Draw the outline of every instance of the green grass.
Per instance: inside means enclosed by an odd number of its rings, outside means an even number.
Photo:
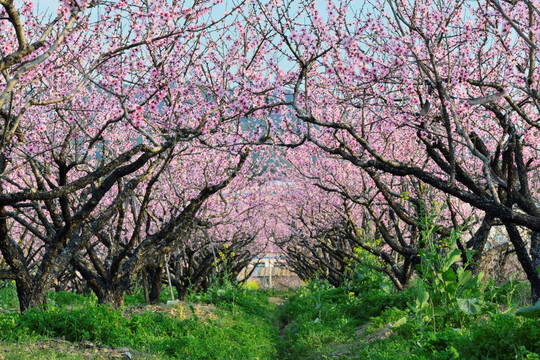
[[[282,307],[280,317],[282,332],[285,342],[280,354],[282,359],[455,359],[540,359],[540,320],[523,319],[508,311],[508,307],[514,309],[522,303],[527,286],[517,282],[498,287],[493,284],[489,289],[489,298],[500,301],[501,308],[508,313],[488,312],[467,322],[468,325],[458,329],[447,326],[436,332],[429,326],[415,319],[408,309],[407,303],[411,299],[409,293],[392,294],[376,289],[357,294],[348,294],[345,289],[334,289],[322,284],[308,286],[289,298],[289,302]],[[395,325],[397,321],[405,322],[400,326]]]
[[[136,360],[153,359],[163,359],[163,357],[158,356],[147,353],[136,352],[130,349],[122,348],[105,347],[87,343],[75,344],[59,339],[46,339],[40,340],[35,339],[26,341],[14,343],[0,342],[0,359],[7,360],[36,359],[44,360],[61,359],[101,359],[124,358],[127,351],[130,354],[132,359]]]
[[[61,339],[73,344],[87,343],[94,344],[98,348],[126,348],[133,352],[144,354],[151,354],[161,359],[275,359],[279,335],[271,316],[275,311],[275,305],[269,303],[265,295],[257,292],[233,288],[220,293],[221,297],[206,298],[205,305],[182,303],[171,306],[155,306],[141,312],[139,307],[116,310],[105,306],[97,305],[94,296],[84,296],[68,293],[57,293],[49,295],[50,304],[47,310],[32,309],[22,314],[8,312],[0,315],[0,340],[3,347],[11,350],[6,353],[17,352],[20,359],[60,359],[83,358],[80,349],[67,349],[63,346],[53,352],[40,349],[32,344],[42,344],[45,339]],[[23,350],[33,348],[37,351],[30,352]]]
[[[279,318],[285,342],[285,346],[281,349],[281,358],[286,359],[321,359],[325,356],[334,357],[352,352],[351,346],[356,344],[359,338],[360,332],[364,333],[363,325],[368,323],[372,317],[378,316],[387,309],[405,309],[408,294],[402,293],[391,296],[378,289],[371,289],[365,293],[357,294],[342,288],[332,288],[324,284],[313,283],[294,294],[280,310]]]
[[[13,282],[7,282],[9,281],[1,282],[0,280],[0,311],[5,310],[18,310],[19,306],[17,298],[16,288]]]
[[[484,297],[496,305],[459,328],[441,326],[438,331],[414,318],[408,307],[413,298],[409,292],[390,294],[377,287],[353,291],[349,288],[333,288],[324,283],[314,282],[294,292],[258,291],[226,284],[212,287],[205,293],[189,295],[187,301],[168,306],[163,305],[143,307],[141,293],[131,294],[130,305],[118,310],[98,305],[95,296],[62,292],[48,294],[48,310],[33,309],[21,314],[11,311],[0,312],[0,359],[108,359],[122,356],[128,350],[134,359],[281,359],[286,360],[307,359],[540,359],[540,320],[519,318],[512,313],[521,305],[528,286],[515,282],[498,286],[491,284],[484,293]],[[9,309],[13,289],[9,286],[0,290],[0,301]],[[286,302],[279,307],[269,302],[268,297],[277,303]],[[495,311],[500,306],[501,312]]]

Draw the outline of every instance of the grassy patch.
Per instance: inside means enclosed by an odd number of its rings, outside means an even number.
[[[186,301],[170,305],[143,306],[140,302],[133,301],[134,305],[118,310],[98,305],[93,295],[78,295],[70,293],[52,293],[48,295],[49,305],[47,310],[32,309],[21,315],[12,311],[0,312],[0,359],[103,359],[124,358],[127,351],[134,359],[284,359],[481,359],[540,359],[540,320],[523,318],[512,315],[523,300],[522,294],[526,286],[519,283],[501,286],[489,285],[483,294],[495,304],[458,328],[446,324],[436,328],[419,321],[408,307],[414,299],[409,292],[391,294],[378,287],[353,291],[349,288],[333,288],[324,283],[314,282],[294,292],[256,291],[224,284],[210,288],[207,293],[191,294]],[[3,299],[10,289],[4,287]],[[503,313],[494,310],[500,307]]]
[[[0,359],[5,360],[14,360],[37,359],[42,360],[65,359],[125,359],[128,353],[133,360],[154,359],[162,359],[162,357],[144,353],[138,352],[128,348],[120,348],[108,347],[97,345],[87,342],[76,344],[60,339],[42,339],[40,340],[32,340],[15,343],[0,342]]]
[[[281,349],[281,358],[286,359],[293,359],[297,358],[310,359],[324,358],[323,356],[337,357],[352,354],[357,350],[348,345],[357,341],[359,331],[365,332],[363,325],[369,322],[372,317],[378,316],[387,309],[405,309],[408,297],[407,293],[389,295],[379,289],[372,289],[364,293],[356,294],[344,288],[332,288],[323,283],[312,283],[289,298],[289,300],[281,309],[279,317],[285,344]]]
[[[11,312],[0,314],[0,340],[4,346],[4,358],[15,351],[21,359],[89,358],[111,358],[113,349],[124,348],[133,353],[150,354],[158,358],[209,359],[276,359],[276,343],[279,339],[278,331],[273,325],[271,316],[275,310],[275,305],[269,303],[265,295],[258,292],[234,288],[215,296],[204,295],[205,304],[179,303],[170,306],[132,307],[117,310],[104,306],[96,305],[93,297],[65,293],[51,295],[52,303],[47,310],[33,309],[21,314]],[[49,344],[47,339],[58,339],[54,347]],[[91,348],[80,348],[81,344],[96,344]],[[95,355],[83,354],[95,351]],[[107,356],[107,349],[112,349]]]
[[[0,281],[0,311],[5,310],[14,310],[18,311],[19,307],[16,289],[14,282],[8,281]]]
[[[347,293],[347,289],[336,289],[320,284],[312,284],[290,297],[289,302],[282,307],[279,319],[285,343],[280,350],[280,358],[285,359],[457,359],[540,359],[540,321],[516,317],[512,313],[502,314],[490,312],[463,323],[468,325],[459,328],[442,325],[440,331],[434,332],[433,328],[417,320],[411,313],[407,305],[411,300],[409,293],[391,294],[375,289],[357,294]],[[522,295],[515,296],[512,303],[501,294],[521,294],[524,285],[517,283],[513,285],[504,284],[501,288],[491,287],[489,291],[501,297],[505,310],[510,306],[516,308],[522,300]]]

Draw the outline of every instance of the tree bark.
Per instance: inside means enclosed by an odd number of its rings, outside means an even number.
[[[146,269],[143,269],[141,272],[141,280],[143,287],[145,301],[145,305],[150,305],[150,298],[148,288],[148,277]]]
[[[151,304],[156,304],[159,300],[160,295],[162,290],[162,283],[161,276],[163,272],[163,266],[157,266],[155,267],[147,267],[146,272],[147,270],[147,278],[150,289],[149,295],[149,299]]]
[[[124,306],[124,294],[125,290],[117,288],[105,288],[98,297],[98,304],[109,305],[114,308],[118,308]]]
[[[534,266],[534,262],[528,254],[527,249],[520,233],[516,225],[503,221],[508,233],[509,238],[513,245],[518,259],[531,285],[531,298],[534,305],[540,298],[540,275],[537,270],[537,267]]]
[[[537,270],[537,271],[540,270],[540,232],[533,231],[531,234],[531,243],[530,254],[533,265]]]

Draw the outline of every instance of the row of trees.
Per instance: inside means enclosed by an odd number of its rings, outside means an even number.
[[[406,287],[418,261],[418,250],[425,247],[421,222],[440,212],[436,233],[442,240],[454,229],[468,228],[471,236],[456,242],[465,260],[470,249],[479,263],[492,227],[503,226],[531,287],[534,302],[540,297],[540,220],[538,176],[540,135],[536,64],[539,8],[533,1],[423,1],[381,0],[358,5],[348,1],[327,1],[324,11],[316,1],[241,1],[227,6],[219,1],[62,1],[57,16],[34,9],[31,1],[0,0],[0,115],[2,122],[0,134],[0,279],[16,281],[21,310],[45,303],[47,290],[71,268],[71,278],[81,277],[102,302],[120,305],[136,274],[159,280],[165,261],[181,294],[188,285],[204,287],[217,264],[214,250],[235,249],[237,271],[272,237],[289,254],[290,266],[305,278],[323,268],[335,284],[341,283],[348,263],[362,249],[381,259],[378,269],[388,274],[399,289]],[[261,176],[272,180],[261,185]]]
[[[241,263],[256,253],[257,246],[253,246],[255,226],[247,233],[238,222],[250,223],[255,211],[239,196],[231,195],[242,188],[246,175],[256,171],[251,153],[260,136],[239,123],[247,113],[242,82],[235,74],[258,66],[249,64],[245,51],[251,44],[238,33],[235,8],[216,17],[214,4],[203,2],[136,1],[132,3],[91,1],[60,2],[57,16],[38,12],[30,1],[19,4],[7,0],[1,2],[0,39],[2,45],[0,106],[2,119],[0,171],[2,175],[0,209],[1,279],[15,280],[21,311],[45,303],[47,290],[71,268],[71,277],[80,277],[94,291],[101,303],[120,305],[135,276],[145,271],[161,289],[160,272],[165,258],[174,265],[173,276],[179,287],[207,282],[216,261],[208,259],[208,244],[217,251],[231,241]],[[224,41],[225,37],[236,38],[234,42]],[[228,197],[223,190],[231,187]]]
[[[359,247],[381,259],[381,270],[390,276],[398,288],[404,287],[413,272],[418,249],[423,247],[420,224],[435,212],[440,213],[437,238],[445,238],[455,229],[469,228],[470,234],[456,243],[466,261],[468,250],[475,250],[473,261],[481,261],[491,228],[503,227],[524,273],[531,284],[533,301],[540,299],[540,214],[539,149],[537,46],[539,6],[535,1],[412,1],[390,0],[368,2],[359,8],[348,2],[329,2],[324,16],[316,2],[304,1],[298,9],[296,2],[256,4],[267,21],[252,23],[256,33],[272,39],[287,60],[289,87],[276,101],[286,102],[283,128],[288,129],[286,137],[275,134],[276,143],[292,147],[303,145],[307,152],[302,158],[291,156],[291,161],[304,176],[326,193],[328,199],[325,211],[306,217],[306,210],[296,211],[297,219],[286,219],[296,232],[298,221],[308,230],[290,237],[303,238],[291,254],[292,259],[302,253],[315,261],[314,265],[299,260],[296,265],[317,268],[331,260],[343,267],[343,258],[355,257],[351,250]],[[331,221],[321,220],[329,211]]]

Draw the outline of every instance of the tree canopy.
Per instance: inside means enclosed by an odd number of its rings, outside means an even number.
[[[398,289],[405,289],[430,241],[438,243],[443,254],[458,249],[463,262],[475,261],[479,270],[490,235],[498,228],[506,235],[531,286],[533,302],[540,298],[540,196],[539,165],[540,134],[537,59],[540,6],[531,0],[427,1],[380,0],[361,3],[350,1],[267,0],[223,1],[60,1],[57,15],[37,9],[32,1],[0,0],[0,280],[15,280],[22,310],[44,304],[46,292],[59,281],[82,282],[96,293],[100,302],[121,305],[123,296],[139,275],[159,282],[164,265],[171,271],[178,289],[193,285],[204,287],[216,272],[240,271],[253,258],[266,251],[277,253],[304,279],[323,273],[338,286],[356,261],[387,274]],[[426,219],[436,223],[433,237],[424,236]],[[458,230],[462,235],[454,245],[443,242]],[[215,249],[228,256],[227,266],[216,258]]]

